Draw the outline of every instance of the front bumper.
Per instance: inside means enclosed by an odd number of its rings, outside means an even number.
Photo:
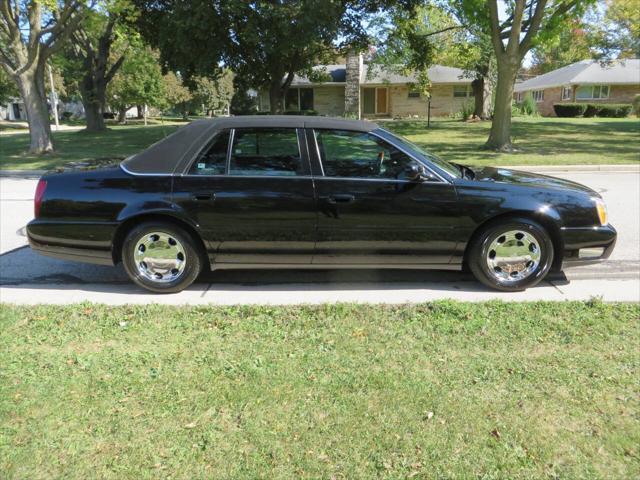
[[[598,263],[609,258],[615,246],[617,237],[617,230],[612,226],[608,224],[603,226],[572,228],[563,228],[562,230],[564,249],[562,268],[583,265]]]

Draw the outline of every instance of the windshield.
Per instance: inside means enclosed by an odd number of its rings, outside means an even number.
[[[402,137],[379,127],[376,131],[382,137],[392,141],[411,154],[419,158],[432,163],[452,176],[457,178],[461,178],[461,172],[459,168],[452,164],[440,158],[433,154],[426,151]]]

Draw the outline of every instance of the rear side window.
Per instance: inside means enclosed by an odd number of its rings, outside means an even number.
[[[225,173],[227,154],[230,134],[229,131],[224,131],[215,136],[200,154],[189,170],[189,175],[221,175]]]
[[[303,175],[302,161],[298,141],[296,129],[236,129],[234,134],[233,145],[231,153],[229,174],[234,175],[263,176],[290,176]]]

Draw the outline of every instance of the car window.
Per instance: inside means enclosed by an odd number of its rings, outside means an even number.
[[[389,143],[369,133],[338,130],[315,130],[315,135],[325,176],[332,177],[398,179],[406,179],[406,171],[409,166],[417,163],[412,158]]]
[[[190,175],[221,175],[225,173],[227,155],[229,139],[229,131],[224,131],[215,136],[203,150],[192,165],[189,171]]]
[[[302,161],[299,148],[296,129],[235,129],[231,155],[229,173],[233,175],[282,176],[289,176],[302,175]]]

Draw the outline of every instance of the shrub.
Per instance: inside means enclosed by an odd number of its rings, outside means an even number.
[[[586,104],[586,108],[584,113],[584,117],[594,117],[597,115],[598,111],[599,105],[593,104]]]
[[[604,104],[599,107],[597,114],[599,117],[620,118],[624,118],[628,116],[631,112],[632,108],[632,104]]]
[[[290,110],[288,111],[284,111],[283,114],[286,115],[294,115],[313,116],[318,115],[318,113],[314,110]]]
[[[538,111],[537,110],[537,105],[530,92],[528,92],[523,100],[520,105],[520,109],[522,114],[528,116],[532,116],[537,115]]]
[[[633,105],[629,104],[587,104],[587,106],[584,115],[586,117],[592,117],[596,116],[600,117],[617,118],[623,118],[628,116],[632,112]]]
[[[632,103],[634,111],[637,117],[640,117],[640,94],[636,94],[634,98]]]
[[[461,120],[465,121],[472,117],[473,114],[475,110],[475,106],[473,102],[464,102],[461,107],[460,114]]]
[[[558,117],[575,117],[582,116],[585,112],[587,105],[578,103],[563,103],[559,104],[554,104],[553,107],[555,112]]]

